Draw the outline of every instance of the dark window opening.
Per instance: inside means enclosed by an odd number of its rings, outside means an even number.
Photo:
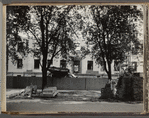
[[[17,62],[17,68],[21,69],[23,66],[22,59],[18,59]]]
[[[47,67],[50,64],[51,65],[53,64],[53,60],[52,60],[52,63],[51,60],[47,60]],[[51,63],[50,62],[51,62]]]
[[[132,62],[132,66],[134,71],[137,71],[137,62]]]
[[[60,60],[60,67],[62,68],[66,68],[66,60]]]
[[[87,69],[89,70],[93,70],[93,61],[88,61]]]
[[[18,51],[21,51],[23,48],[23,42],[19,42],[21,43],[18,43]]]
[[[137,55],[138,54],[138,50],[136,50],[133,46],[132,49],[132,55]]]
[[[104,66],[101,66],[101,70],[100,68],[101,71],[105,71]]]
[[[104,62],[105,61],[101,61],[100,67],[101,66],[100,70],[103,71],[105,71]]]
[[[34,67],[35,69],[39,69],[40,60],[39,59],[35,59],[34,62]]]
[[[26,47],[29,47],[29,42],[30,41],[26,40]]]
[[[74,73],[79,73],[80,69],[80,61],[76,61],[78,60],[74,61]]]

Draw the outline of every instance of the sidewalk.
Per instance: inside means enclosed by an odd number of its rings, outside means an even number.
[[[54,98],[40,98],[40,97],[29,99],[7,99],[7,111],[16,112],[39,112],[43,113],[47,112],[142,112],[143,110],[143,104],[141,103],[133,103],[117,102],[111,101],[113,102],[99,101],[98,97],[99,99],[100,95],[100,91],[88,90],[90,91],[84,90],[58,90],[59,92],[58,96]],[[10,89],[8,90],[7,91],[7,96],[20,92],[23,89]],[[40,91],[42,90],[37,90]]]

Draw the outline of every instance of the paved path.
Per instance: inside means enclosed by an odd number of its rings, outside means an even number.
[[[117,103],[111,102],[113,103],[107,102],[90,102],[78,101],[80,102],[74,101],[62,101],[44,100],[38,100],[34,101],[26,101],[8,102],[7,105],[7,111],[16,112],[36,112],[40,113],[49,112],[142,112],[143,110],[143,104],[133,104],[121,103]]]
[[[60,90],[57,98],[43,98],[25,99],[7,99],[7,111],[16,112],[42,112],[40,113],[47,112],[142,112],[143,108],[143,104],[141,103],[135,103],[131,104],[122,102],[109,102],[99,101],[98,99],[100,96],[100,91],[96,91],[76,90]],[[8,96],[17,92],[21,90],[17,90],[13,89],[15,90],[7,90],[7,96]]]

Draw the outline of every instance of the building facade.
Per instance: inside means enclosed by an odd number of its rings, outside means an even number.
[[[83,59],[79,56],[73,56],[72,55],[71,60],[66,60],[61,57],[57,58],[54,58],[51,66],[64,68],[68,68],[70,71],[70,73],[78,74],[82,74],[99,75],[106,75],[106,73],[101,65],[97,64],[95,60],[91,58],[91,55],[86,55]],[[12,61],[9,57],[8,60],[7,75],[15,76],[19,75],[24,76],[41,76],[42,74],[41,75],[42,70],[40,64],[40,60],[34,57],[33,54],[28,54],[28,56],[24,58],[19,57],[19,59],[14,62],[16,63],[12,63]],[[126,64],[127,65],[133,65],[135,68],[135,72],[143,73],[143,55],[133,55],[132,53],[128,53],[126,61],[122,64],[118,63],[114,61],[113,62],[111,66],[112,75],[117,74],[119,74],[121,70],[122,70],[128,67],[127,66],[122,68],[122,65]],[[33,47],[34,40],[33,42],[33,40],[27,41],[29,47]],[[83,41],[79,42],[78,43],[78,47],[86,45],[85,44],[85,42]],[[21,48],[21,46],[18,42],[18,46],[15,48]],[[80,49],[81,48],[78,48],[78,52]],[[48,63],[50,60],[47,61],[47,62]]]
[[[76,57],[72,57],[74,58],[70,60],[69,61],[64,59],[60,57],[58,58],[54,58],[51,66],[64,68],[68,68],[70,71],[70,73],[79,74],[101,75],[105,75],[106,73],[101,65],[96,64],[95,60],[90,57],[92,56],[88,55],[86,57],[82,59]],[[19,59],[13,64],[9,58],[8,63],[8,67],[7,74],[9,75],[18,76],[16,75],[27,76],[41,76],[41,69],[42,71],[40,64],[40,60],[36,58],[35,58],[30,54],[29,53],[28,57],[21,59],[21,58]],[[131,63],[135,68],[135,72],[143,72],[143,59],[140,55],[140,57],[137,55],[133,55],[131,58]],[[113,62],[111,66],[112,68],[112,74],[119,74],[122,68],[121,67],[122,64],[121,64],[114,62]],[[129,64],[130,62],[130,60],[126,62],[122,65],[126,64]],[[50,61],[49,59],[48,61]]]

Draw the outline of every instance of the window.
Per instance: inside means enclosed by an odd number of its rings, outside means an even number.
[[[79,73],[80,69],[80,61],[76,61],[78,60],[74,61],[74,71],[75,73]]]
[[[23,42],[19,42],[18,45],[18,51],[21,51],[23,48]]]
[[[47,60],[47,67],[50,63],[50,60]],[[52,66],[53,63],[53,59],[51,64]]]
[[[114,71],[120,71],[119,61],[114,61]]]
[[[60,67],[62,68],[66,68],[66,60],[60,60]]]
[[[35,69],[39,69],[40,60],[39,59],[35,59],[34,62],[34,67]]]
[[[30,41],[26,40],[26,47],[29,47],[29,42]]]
[[[101,66],[100,70],[103,71],[105,71],[104,66]]]
[[[88,61],[87,68],[89,70],[93,70],[93,61]]]
[[[105,71],[104,62],[105,61],[101,61],[100,66],[100,71],[103,71],[101,72]]]
[[[137,62],[132,62],[132,64],[134,71],[137,71]]]
[[[137,55],[138,51],[133,47],[132,48],[132,55]]]
[[[18,59],[17,62],[17,68],[20,69],[23,67],[22,59]]]

